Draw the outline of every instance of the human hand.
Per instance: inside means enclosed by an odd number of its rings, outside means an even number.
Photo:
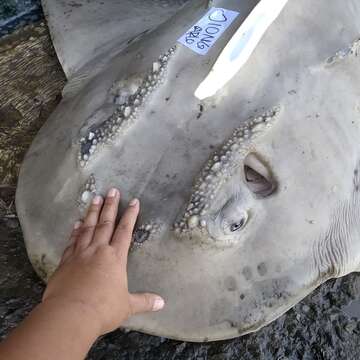
[[[70,241],[70,245],[65,251],[58,268],[50,280],[43,296],[43,302],[58,302],[60,306],[69,306],[74,305],[84,307],[86,313],[92,312],[95,319],[98,323],[100,335],[111,331],[115,329],[130,316],[142,312],[157,311],[164,307],[164,300],[159,296],[151,293],[135,294],[130,294],[128,290],[127,271],[127,258],[134,227],[139,211],[139,202],[136,198],[130,202],[117,227],[114,227],[120,199],[120,192],[116,189],[110,189],[105,201],[99,196],[95,196],[83,222],[76,222]]]

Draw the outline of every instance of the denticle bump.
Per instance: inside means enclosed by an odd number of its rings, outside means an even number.
[[[245,124],[234,131],[231,138],[225,141],[224,144],[205,165],[192,190],[191,198],[181,219],[173,225],[177,233],[181,233],[196,228],[202,228],[206,226],[206,222],[205,218],[210,207],[210,203],[214,200],[220,187],[231,177],[237,169],[239,164],[248,151],[253,140],[264,134],[268,127],[272,125],[277,118],[280,112],[280,107],[275,107],[270,111],[258,117],[249,119]]]
[[[80,139],[79,165],[84,168],[93,154],[97,151],[99,146],[105,143],[109,143],[116,139],[116,135],[126,130],[135,120],[140,106],[145,104],[146,99],[163,80],[165,76],[165,72],[168,65],[168,61],[175,51],[176,47],[172,47],[165,55],[159,57],[157,61],[152,64],[151,71],[140,81],[134,78],[133,83],[123,80],[114,84],[110,90],[111,94],[116,93],[113,96],[113,103],[118,106],[112,115],[102,123],[96,127],[92,127],[85,136]]]

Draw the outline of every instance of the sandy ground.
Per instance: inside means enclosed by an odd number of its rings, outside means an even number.
[[[56,56],[49,39],[46,27],[43,24],[39,26],[29,26],[26,31],[17,31],[13,35],[0,39],[0,87],[1,91],[0,102],[0,184],[16,185],[17,174],[23,157],[26,151],[35,135],[61,98],[61,90],[65,83],[65,78],[57,61]]]
[[[43,289],[43,285],[34,272],[27,258],[21,231],[13,204],[18,170],[25,152],[38,130],[61,98],[61,91],[65,80],[51,45],[47,30],[43,23],[26,28],[0,40],[0,250],[0,339],[19,323],[40,299]],[[360,323],[356,318],[352,318],[344,311],[354,299],[360,299],[360,275],[353,274],[341,279],[329,281],[279,319],[257,333],[229,341],[204,344],[194,344],[174,341],[132,332],[116,331],[100,339],[91,350],[88,359],[98,360],[127,359],[155,359],[159,360],[184,359],[210,360],[234,359],[360,359]]]

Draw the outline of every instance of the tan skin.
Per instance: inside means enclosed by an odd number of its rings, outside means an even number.
[[[127,279],[127,259],[133,231],[140,207],[139,202],[136,198],[130,202],[118,225],[115,224],[121,193],[116,189],[111,189],[104,201],[100,196],[95,197],[83,222],[77,222],[71,235],[69,246],[64,253],[59,266],[47,285],[42,302],[30,314],[0,345],[0,359],[15,360],[84,359],[91,346],[98,337],[117,328],[130,316],[140,313],[160,310],[164,305],[164,300],[159,296],[151,293],[135,294],[129,293]]]

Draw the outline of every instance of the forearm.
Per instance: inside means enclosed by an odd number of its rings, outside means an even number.
[[[90,348],[100,334],[100,330],[94,314],[92,310],[81,304],[71,303],[65,302],[61,304],[57,301],[53,301],[49,300],[37,306],[18,328],[13,331],[6,340],[0,344],[0,358],[10,360],[46,360],[50,359],[55,360],[59,359],[76,360],[84,359]]]
[[[99,196],[95,197],[84,220],[75,226],[58,268],[50,279],[43,297],[43,302],[34,309],[27,319],[0,344],[0,359],[13,360],[80,360],[85,358],[90,348],[98,336],[114,330],[128,317],[139,313],[160,310],[164,305],[164,300],[158,295],[149,293],[133,294],[128,292],[127,272],[127,258],[134,228],[139,210],[139,201],[135,199],[130,202],[117,227],[115,225],[120,197],[118,189],[110,189],[105,201]]]

